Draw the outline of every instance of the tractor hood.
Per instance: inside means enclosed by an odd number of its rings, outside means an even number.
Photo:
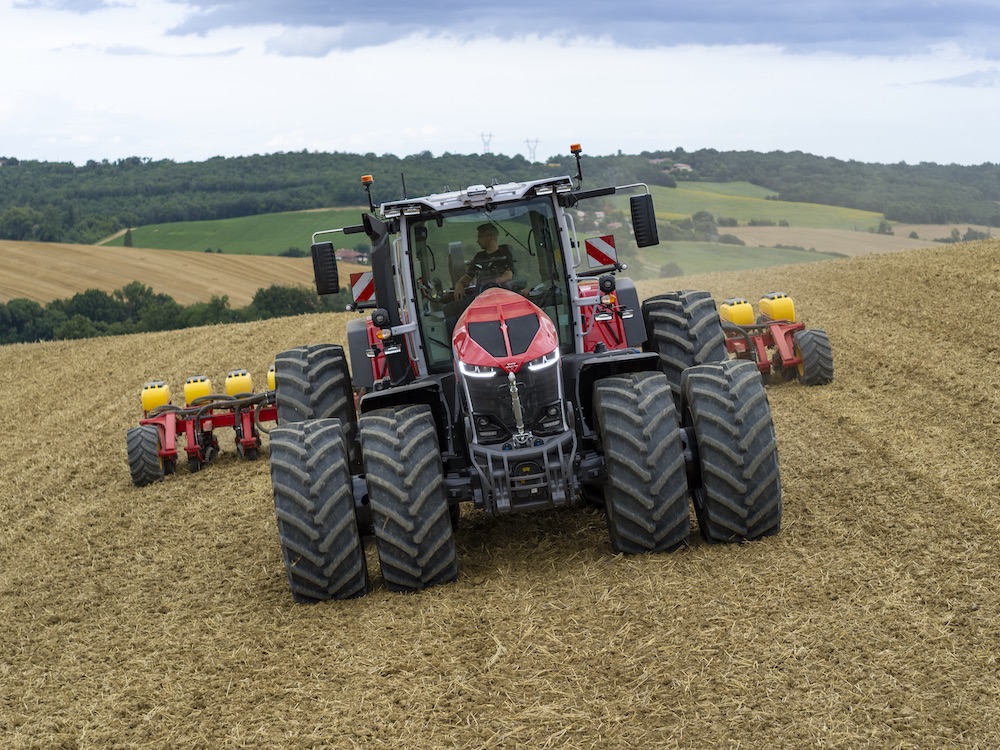
[[[459,318],[453,336],[453,348],[456,360],[467,368],[496,368],[509,373],[519,373],[525,365],[540,366],[557,360],[559,343],[555,327],[548,316],[537,306],[519,294],[503,288],[491,288],[480,293]]]
[[[554,325],[542,310],[524,297],[506,289],[492,288],[482,292],[469,306],[458,321],[453,338],[457,374],[464,396],[472,442],[483,444],[503,444],[503,450],[542,444],[547,438],[561,434],[567,429],[564,413],[558,339]]]

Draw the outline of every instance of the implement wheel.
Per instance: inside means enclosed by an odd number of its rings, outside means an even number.
[[[453,581],[459,576],[451,513],[445,490],[441,457],[435,423],[430,409],[424,404],[399,408],[374,410],[361,416],[359,428],[374,529],[384,583],[389,590],[407,592]]]
[[[797,369],[798,380],[801,384],[809,386],[828,384],[833,381],[834,375],[832,348],[826,331],[821,329],[807,329],[796,332],[793,336],[794,353],[803,360]]]
[[[127,452],[131,478],[135,486],[140,487],[163,480],[165,472],[164,462],[159,455],[160,440],[158,430],[155,425],[150,424],[130,428],[127,432]]]
[[[603,447],[607,474],[604,496],[610,541],[615,551],[627,554],[673,550],[687,542],[690,533],[685,462],[681,436],[667,377],[658,371],[601,379],[595,384],[594,407]]]
[[[342,425],[335,418],[294,423],[273,429],[270,434],[270,468],[279,538],[289,583],[294,600],[304,602],[358,597],[367,594],[369,581],[363,545],[359,534]]]
[[[681,375],[684,370],[694,365],[722,361],[728,358],[724,333],[714,299],[705,291],[679,291],[651,297],[642,303],[642,313],[647,335],[645,350],[659,353],[661,370],[667,375],[676,405],[680,403]]]
[[[692,483],[692,492],[701,533],[708,542],[750,541],[779,532],[782,510],[778,457],[771,414],[765,390],[756,367],[751,361],[732,360],[725,362],[694,367],[685,372],[683,380],[683,421],[697,459],[697,481]]]
[[[340,420],[344,429],[352,471],[360,473],[360,459],[357,447],[357,417],[347,361],[342,346],[327,344],[298,347],[278,354],[275,361],[275,390],[278,425],[308,420],[334,418]]]

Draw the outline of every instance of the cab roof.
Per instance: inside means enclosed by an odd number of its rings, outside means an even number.
[[[439,212],[478,207],[496,203],[515,201],[538,195],[562,194],[572,192],[573,188],[571,177],[561,176],[526,182],[515,182],[492,185],[472,185],[462,190],[433,194],[427,196],[390,201],[381,204],[379,208],[384,217],[393,218],[402,215],[417,215],[428,212]]]

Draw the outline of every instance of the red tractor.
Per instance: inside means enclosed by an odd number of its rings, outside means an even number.
[[[374,204],[370,178],[364,178],[371,208],[357,225],[315,233],[311,247],[318,293],[340,289],[332,235],[364,233],[372,243],[370,276],[352,278],[357,308],[367,313],[348,324],[346,348],[331,344],[300,346],[276,357],[277,427],[270,432],[270,466],[279,537],[292,594],[300,602],[363,596],[371,587],[363,543],[373,536],[386,589],[411,591],[456,580],[459,569],[454,535],[462,502],[495,516],[597,502],[604,507],[612,549],[625,554],[671,551],[689,542],[691,497],[701,533],[710,542],[743,542],[778,533],[782,512],[778,457],[768,401],[757,367],[751,362],[729,359],[718,310],[707,292],[676,292],[640,301],[634,283],[622,275],[613,236],[578,239],[574,219],[583,202],[628,190],[635,243],[642,248],[659,243],[652,201],[645,184],[582,190],[579,147],[575,147],[577,176],[486,186]]]

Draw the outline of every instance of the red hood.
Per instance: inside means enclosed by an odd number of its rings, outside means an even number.
[[[457,360],[467,365],[497,367],[510,372],[518,372],[523,365],[557,349],[559,345],[555,327],[547,315],[538,307],[523,296],[504,288],[490,288],[479,294],[459,318],[453,334],[453,348]]]

